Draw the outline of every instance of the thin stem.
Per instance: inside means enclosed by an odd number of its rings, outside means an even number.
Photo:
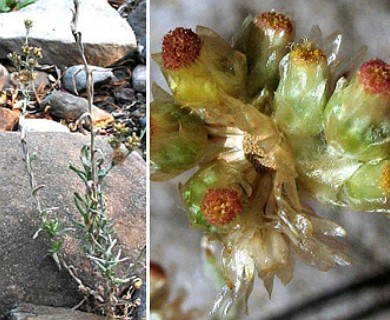
[[[39,195],[39,193],[35,191],[38,185],[37,184],[34,175],[31,163],[32,160],[30,154],[26,138],[26,132],[24,120],[25,120],[25,116],[27,112],[27,107],[29,100],[29,94],[28,89],[26,83],[22,83],[22,93],[24,98],[22,106],[22,112],[19,118],[19,123],[23,124],[19,125],[19,129],[21,137],[20,140],[26,164],[27,173],[28,173],[31,191],[32,191],[32,195],[36,202],[38,212],[41,213],[42,209],[41,201]],[[28,41],[30,28],[26,28],[25,45],[26,46],[30,45]],[[30,70],[32,76],[33,73],[33,69]],[[33,83],[31,79],[31,84],[33,87]]]
[[[85,55],[85,51],[84,46],[82,40],[82,36],[81,32],[77,31],[77,27],[79,11],[79,0],[74,0],[74,5],[73,16],[71,24],[71,30],[76,43],[78,48],[78,50],[83,62],[86,75],[86,87],[88,106],[88,111],[90,115],[91,123],[90,145],[91,147],[92,178],[93,182],[92,190],[96,195],[97,177],[96,154],[95,139],[96,141],[96,132],[92,118],[92,108],[94,92],[92,71],[87,62]]]

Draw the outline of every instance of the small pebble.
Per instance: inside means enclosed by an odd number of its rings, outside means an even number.
[[[121,87],[114,91],[114,95],[118,102],[121,103],[126,103],[134,101],[135,97],[135,93],[133,89],[131,88],[125,87]]]
[[[137,65],[133,71],[132,78],[132,85],[135,91],[143,93],[147,92],[146,91],[146,66],[144,65]]]
[[[66,69],[62,80],[62,84],[64,88],[70,92],[75,93],[83,92],[86,88],[86,75],[84,69],[84,65],[75,65],[77,66],[72,66]],[[111,69],[104,68],[95,66],[89,66],[92,70],[93,80],[94,86],[105,83],[111,80],[114,76]]]
[[[63,119],[68,122],[77,120],[80,116],[88,111],[88,103],[86,99],[82,98],[66,92],[54,91],[43,100],[40,104],[40,109],[44,111],[48,107],[51,115],[55,118],[59,119]],[[95,124],[112,121],[113,117],[108,113],[101,109],[93,105],[92,108],[92,117]]]

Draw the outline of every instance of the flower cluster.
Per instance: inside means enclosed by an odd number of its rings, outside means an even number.
[[[275,276],[285,285],[292,279],[295,259],[299,257],[308,264],[325,271],[337,265],[348,266],[351,261],[339,239],[346,236],[344,229],[335,223],[320,217],[301,200],[299,190],[324,202],[360,210],[390,213],[390,65],[379,59],[364,62],[350,79],[338,78],[340,34],[333,34],[326,43],[320,34],[313,40],[294,41],[293,23],[286,15],[273,11],[247,18],[242,31],[231,46],[215,32],[205,27],[198,27],[195,31],[178,27],[163,38],[162,52],[152,57],[159,64],[173,95],[154,87],[154,100],[151,105],[151,147],[152,179],[159,181],[170,179],[185,171],[198,167],[197,172],[179,188],[191,225],[203,230],[210,239],[221,242],[223,247],[219,266],[224,276],[225,286],[215,305],[226,310],[243,294],[247,299],[252,289],[255,274],[261,277],[270,295]]]
[[[25,44],[22,47],[22,55],[15,52],[7,54],[8,58],[16,68],[16,71],[13,75],[14,80],[20,82],[25,85],[36,79],[36,74],[34,71],[35,67],[39,66],[39,60],[42,59],[42,49],[38,47],[31,46],[28,44],[28,40],[29,32],[33,25],[32,21],[27,19],[24,23],[25,23],[26,32],[27,32]]]
[[[134,131],[131,136],[126,138],[125,137],[128,132],[128,128],[124,125],[120,123],[114,123],[113,128],[113,134],[108,141],[113,150],[112,159],[112,165],[119,165],[123,164],[127,157],[132,152],[134,148],[140,146],[140,139]]]

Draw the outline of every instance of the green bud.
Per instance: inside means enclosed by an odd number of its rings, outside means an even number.
[[[351,204],[359,210],[370,211],[384,211],[389,212],[390,208],[390,160],[383,160],[375,163],[369,162],[360,167],[345,184],[341,193],[341,200]]]
[[[33,25],[33,21],[29,19],[26,19],[24,22],[24,23],[26,30],[30,30],[31,29]]]
[[[328,103],[325,112],[325,133],[328,144],[334,147],[337,151],[351,155],[357,159],[364,160],[381,159],[388,158],[390,153],[390,65],[380,59],[369,61],[363,64],[351,80],[350,84],[335,91]]]
[[[219,93],[223,92],[234,97],[238,97],[244,93],[246,78],[246,61],[245,56],[241,53],[233,50],[221,37],[210,29],[203,27],[197,27],[197,34],[190,29],[177,28],[166,35],[163,40],[162,53],[153,56],[156,62],[160,65],[175,99],[179,103],[185,105],[196,105],[219,101]]]
[[[203,157],[205,155],[208,141],[207,130],[202,122],[196,115],[192,114],[187,110],[176,104],[170,99],[164,99],[160,100],[154,100],[151,104],[150,128],[151,156],[152,179],[156,181],[168,180],[179,174],[196,166]]]
[[[275,94],[274,104],[275,112],[275,118],[278,124],[285,133],[291,134],[297,136],[312,136],[316,135],[322,131],[323,115],[323,110],[327,101],[328,93],[329,73],[325,54],[320,49],[316,48],[309,42],[305,41],[304,43],[295,45],[292,50],[281,62],[281,77],[279,85]]]
[[[236,168],[223,161],[217,161],[200,170],[187,181],[184,185],[180,186],[180,191],[192,225],[211,231],[215,231],[219,228],[229,224],[244,211],[245,201],[244,182],[240,171]]]
[[[139,138],[135,132],[133,132],[131,136],[126,139],[126,141],[125,145],[127,149],[132,150],[135,148],[140,146],[141,145],[141,141],[140,136]]]
[[[249,98],[252,98],[260,93],[263,88],[267,88],[273,91],[277,88],[279,80],[279,64],[281,60],[287,53],[289,44],[293,39],[293,26],[289,18],[282,14],[275,11],[259,14],[253,18],[250,15],[244,23],[244,29],[240,37],[235,44],[234,48],[244,53],[247,57],[248,69],[248,77],[247,94]]]

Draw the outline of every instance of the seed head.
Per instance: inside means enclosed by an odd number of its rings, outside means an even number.
[[[376,59],[365,62],[360,68],[358,74],[359,77],[364,86],[365,92],[373,94],[382,94],[390,97],[390,64],[388,64],[384,61],[380,59]]]
[[[184,68],[189,66],[196,60],[199,55],[202,44],[200,37],[194,32],[190,29],[179,27],[165,35],[163,40],[162,49],[163,66],[168,69],[175,69]]]
[[[209,189],[205,194],[203,199],[202,208],[205,218],[211,225],[218,226],[222,226],[229,223],[240,214],[243,210],[243,205],[238,192],[236,190],[227,188],[223,188],[219,189]]]
[[[287,33],[291,33],[293,28],[292,24],[289,18],[282,14],[275,11],[270,11],[272,12],[267,12],[257,15],[254,20],[256,26],[264,30],[268,30],[270,29],[279,32],[286,31]]]

